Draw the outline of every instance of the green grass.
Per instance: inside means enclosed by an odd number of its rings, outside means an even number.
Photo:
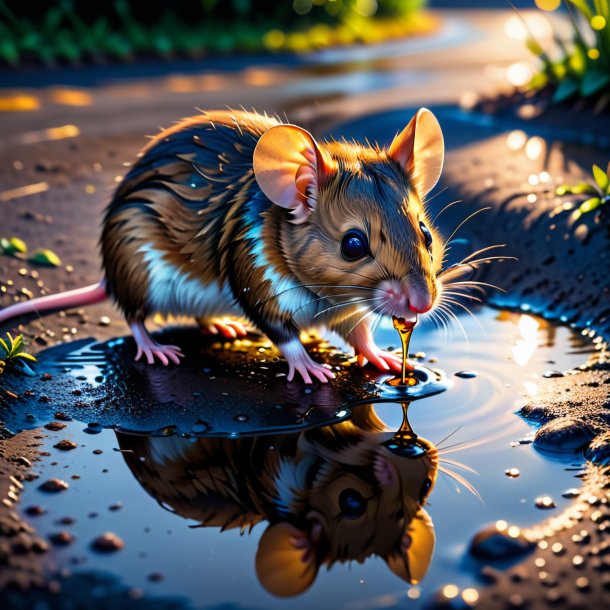
[[[555,33],[554,40],[561,53],[553,58],[531,34],[527,40],[527,46],[541,61],[542,67],[529,84],[529,90],[539,91],[550,87],[553,91],[552,102],[559,103],[585,98],[600,112],[610,106],[610,0],[563,0],[571,27],[571,34],[566,40]]]
[[[557,195],[561,196],[569,194],[582,195],[592,195],[580,205],[572,214],[572,220],[578,220],[584,214],[589,213],[597,209],[601,206],[610,203],[610,162],[606,171],[594,164],[592,168],[592,180],[589,182],[582,182],[573,186],[565,185],[558,187],[556,191]]]
[[[280,2],[268,0],[193,0],[170,4],[120,0],[97,3],[86,3],[81,0],[61,0],[53,4],[32,0],[19,4],[0,0],[0,62],[16,67],[25,63],[40,63],[48,65],[114,61],[130,61],[136,58],[185,56],[194,57],[210,53],[266,51],[285,51],[302,52],[331,45],[369,42],[429,29],[429,20],[422,19],[419,12],[426,0],[284,0]]]
[[[32,355],[24,351],[24,340],[22,335],[18,335],[14,339],[8,331],[5,339],[0,337],[0,374],[2,374],[8,366],[16,365],[23,371],[31,374],[32,371],[27,362],[37,362],[36,358]]]

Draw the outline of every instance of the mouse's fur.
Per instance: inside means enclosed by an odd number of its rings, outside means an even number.
[[[429,565],[434,547],[434,528],[423,507],[437,477],[438,457],[435,447],[423,438],[416,441],[426,452],[413,458],[393,453],[383,444],[392,436],[371,406],[364,405],[355,410],[352,420],[326,427],[294,434],[235,439],[210,438],[206,439],[160,438],[118,434],[119,443],[128,466],[143,488],[165,508],[204,527],[248,530],[258,523],[268,522],[258,544],[256,567],[261,582],[269,591],[278,595],[296,595],[312,585],[320,566],[353,561],[363,562],[371,556],[381,556],[395,574],[413,584],[421,580]],[[361,514],[355,517],[342,514],[340,496],[345,489],[367,500]]]
[[[444,249],[439,238],[427,244],[419,222],[427,223],[422,200],[437,181],[442,166],[443,142],[440,127],[430,112],[422,109],[388,149],[343,142],[318,143],[305,130],[259,114],[227,111],[209,112],[182,121],[153,138],[118,187],[106,211],[100,243],[105,277],[101,285],[33,301],[0,311],[0,321],[25,313],[100,301],[107,294],[115,300],[133,329],[139,357],[177,363],[182,355],[178,347],[158,345],[147,332],[143,322],[151,314],[191,315],[205,321],[228,315],[244,317],[266,334],[282,352],[290,364],[289,379],[298,371],[307,383],[312,376],[324,382],[334,374],[308,357],[298,337],[301,330],[320,325],[339,333],[354,346],[362,364],[368,360],[380,368],[400,368],[399,358],[376,347],[368,326],[374,314],[407,316],[430,309],[437,298],[437,277]],[[357,260],[346,260],[341,249],[343,235],[356,228],[367,238],[369,255]]]

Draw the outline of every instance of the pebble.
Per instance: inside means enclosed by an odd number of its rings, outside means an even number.
[[[49,539],[54,546],[67,546],[73,543],[75,539],[73,535],[69,532],[65,531],[60,531],[49,535]]]
[[[562,372],[554,370],[547,370],[549,371],[545,371],[542,375],[543,378],[557,378],[564,377],[564,375]]]
[[[520,472],[519,469],[515,468],[510,468],[505,471],[505,475],[510,478],[516,478],[520,476]]]
[[[524,535],[519,531],[516,536],[511,536],[507,533],[512,529],[510,528],[499,530],[496,524],[492,524],[479,531],[473,538],[470,545],[470,553],[478,558],[499,560],[512,558],[530,551],[535,547],[534,543],[526,539]]]
[[[67,439],[63,439],[54,445],[54,448],[64,451],[67,451],[72,450],[78,447],[77,443],[73,441]]]
[[[556,507],[555,503],[550,496],[540,496],[535,499],[535,507],[542,509],[551,509]]]
[[[465,379],[469,379],[474,378],[478,376],[478,373],[474,371],[464,370],[455,373],[455,376],[461,378]]]
[[[32,505],[25,509],[25,512],[28,516],[33,517],[41,516],[47,512],[45,509],[38,505]]]
[[[103,316],[99,318],[98,324],[99,326],[106,327],[110,325],[111,321],[109,317],[107,316]]]
[[[53,478],[46,481],[39,486],[41,490],[54,493],[67,490],[69,488],[69,484],[62,480]]]
[[[591,440],[595,437],[595,433],[591,427],[580,419],[568,417],[560,417],[550,421],[543,425],[536,431],[534,439],[534,446],[539,449],[550,452],[573,452],[578,451],[588,445]]]
[[[111,532],[107,532],[94,539],[91,546],[96,551],[104,553],[109,553],[121,550],[124,546],[123,540],[115,534]]]

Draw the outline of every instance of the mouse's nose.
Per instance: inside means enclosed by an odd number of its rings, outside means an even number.
[[[423,292],[419,291],[413,291],[409,296],[409,310],[415,313],[421,314],[425,313],[431,309],[432,305],[432,300],[431,296],[428,291]]]

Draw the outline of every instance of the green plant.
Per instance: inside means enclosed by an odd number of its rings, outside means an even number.
[[[588,99],[595,104],[597,111],[606,108],[610,102],[610,0],[564,0],[571,31],[570,39],[564,39],[557,34],[553,37],[560,52],[559,57],[553,58],[530,31],[526,41],[528,49],[542,61],[542,67],[529,83],[529,89],[536,91],[549,87],[553,89],[553,102],[560,103],[577,96]],[[544,8],[545,2],[537,0],[538,6]]]
[[[573,186],[563,185],[557,188],[556,193],[561,196],[568,194],[588,194],[593,195],[581,204],[572,214],[572,219],[577,220],[584,214],[594,211],[601,206],[610,202],[610,162],[605,173],[598,165],[593,165],[592,170],[593,182],[582,182]]]
[[[13,338],[10,332],[6,332],[6,339],[0,338],[0,375],[4,372],[5,368],[10,364],[14,364],[19,366],[23,372],[32,373],[31,369],[25,361],[34,362],[38,361],[34,356],[24,351],[24,342],[23,335],[19,335]]]
[[[286,50],[298,52],[331,45],[366,42],[410,34],[431,29],[431,21],[417,14],[426,0],[285,0],[191,0],[175,3],[151,3],[140,0],[114,0],[110,2],[86,3],[75,0],[59,0],[55,2],[32,0],[21,4],[0,0],[0,63],[17,66],[24,62],[36,61],[46,64],[102,61],[108,58],[123,61],[153,55],[165,57],[174,55],[197,56],[207,52],[225,53],[235,51]]]

